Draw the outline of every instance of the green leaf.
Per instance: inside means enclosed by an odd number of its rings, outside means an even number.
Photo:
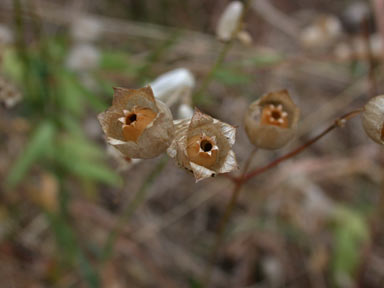
[[[108,168],[104,165],[99,163],[83,162],[77,163],[72,163],[72,166],[68,167],[70,171],[79,176],[104,183],[112,186],[119,187],[122,185],[122,181],[121,177],[116,174],[115,172]]]
[[[243,63],[248,66],[255,66],[259,68],[267,67],[273,65],[277,64],[283,61],[284,59],[283,55],[272,53],[263,53],[259,55],[257,55],[245,61],[247,62]]]
[[[60,153],[65,156],[69,156],[75,158],[79,158],[91,160],[101,160],[105,153],[96,145],[83,137],[74,137],[70,135],[70,136],[63,137],[60,141]]]
[[[33,163],[42,158],[49,149],[52,144],[55,131],[55,127],[50,121],[45,121],[40,124],[35,130],[33,134],[30,138],[26,147],[17,160],[14,164],[10,172],[7,177],[6,182],[9,187],[12,187],[19,183],[27,172]]]
[[[351,209],[344,207],[339,207],[334,216],[334,238],[332,258],[331,265],[334,284],[338,286],[347,279],[351,280],[360,260],[361,252],[361,247],[363,243],[368,237],[369,233],[363,216]]]
[[[3,54],[2,57],[2,68],[3,72],[13,80],[19,84],[23,83],[23,64],[20,59],[17,55],[16,51],[12,49],[6,49]]]
[[[64,107],[67,111],[72,113],[76,115],[81,115],[83,111],[84,107],[83,103],[84,95],[84,90],[75,77],[70,74],[63,71],[58,71],[57,76],[56,74],[57,80],[57,93],[59,94],[57,98],[62,107]]]
[[[113,186],[121,186],[123,180],[115,172],[108,168],[100,161],[95,161],[88,159],[83,155],[79,155],[73,151],[66,151],[66,153],[60,153],[56,156],[57,161],[69,172],[81,178],[97,181]]]
[[[249,76],[243,74],[235,70],[223,68],[217,71],[216,71],[215,75],[214,75],[216,79],[224,84],[233,86],[236,85],[244,85],[249,84],[251,80]]]
[[[134,69],[132,69],[132,65],[129,60],[127,54],[119,52],[113,51],[103,51],[101,56],[100,65],[101,68],[107,70],[115,70],[123,72],[134,72]]]

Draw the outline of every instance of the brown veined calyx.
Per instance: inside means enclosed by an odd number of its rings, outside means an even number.
[[[361,117],[362,121],[363,127],[367,135],[374,141],[379,144],[384,144],[384,95],[380,95],[373,98],[365,105],[364,110]]]
[[[232,171],[238,167],[232,147],[235,141],[236,129],[232,126],[203,113],[196,109],[192,118],[174,121],[175,125],[175,137],[167,151],[168,155],[177,161],[178,165],[190,171],[194,174],[196,181],[215,176],[220,173],[227,173]]]
[[[125,157],[146,159],[155,157],[166,151],[173,138],[174,133],[174,128],[172,115],[168,107],[163,103],[154,97],[152,89],[149,86],[144,88],[138,89],[114,88],[114,94],[112,106],[98,116],[100,122],[108,143],[112,145],[122,153]]]
[[[250,104],[245,115],[244,120],[245,129],[248,137],[252,144],[259,148],[266,149],[278,149],[289,143],[295,135],[300,114],[299,110],[292,100],[287,90],[282,90],[269,93],[263,96],[259,99]]]

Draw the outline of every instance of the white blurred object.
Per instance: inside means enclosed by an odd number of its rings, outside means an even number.
[[[276,287],[281,286],[284,280],[284,269],[282,264],[279,260],[279,259],[273,256],[269,256],[265,258],[264,258],[262,262],[262,268],[265,275],[269,284],[268,287]]]
[[[182,68],[178,68],[170,71],[157,77],[154,81],[149,84],[154,92],[155,97],[168,104],[169,105],[177,101],[181,97],[186,95],[190,93],[195,85],[195,79],[192,73],[188,69]]]
[[[84,42],[89,42],[97,40],[101,34],[101,26],[100,22],[93,18],[89,17],[82,17],[75,20],[74,20],[71,26],[71,35],[75,41]]]
[[[191,106],[190,106],[186,104],[181,104],[178,109],[177,115],[178,119],[188,119],[193,117],[194,111]]]
[[[244,8],[243,2],[237,1],[232,1],[226,8],[220,18],[217,25],[216,34],[219,40],[225,41],[229,41],[234,35],[233,35],[238,27]]]
[[[368,49],[370,48],[371,49],[370,53],[373,58],[380,58],[382,57],[383,45],[381,36],[378,34],[372,34],[369,38],[369,43],[367,43],[367,40],[362,37],[358,37],[354,38],[352,43],[353,57],[357,59],[366,59],[369,57],[369,53]]]
[[[315,20],[311,25],[303,29],[300,36],[300,40],[303,45],[310,48],[321,48],[326,46],[330,44],[342,34],[342,26],[340,21],[337,17],[330,15],[324,15]]]
[[[9,44],[13,42],[13,34],[10,28],[3,24],[0,24],[0,45],[4,45]]]
[[[383,40],[380,34],[376,33],[378,34],[372,34],[370,37],[370,46],[373,57],[378,58],[382,57],[383,53],[383,48],[384,50],[383,44]]]
[[[345,19],[348,23],[357,26],[355,25],[360,25],[363,20],[370,15],[370,11],[369,7],[367,3],[363,1],[356,1],[351,4],[346,8],[344,13],[343,14]]]
[[[252,38],[252,37],[249,32],[242,30],[244,31],[240,31],[237,35],[237,37],[240,42],[245,45],[251,45],[253,41]]]
[[[99,50],[95,47],[91,45],[87,44],[78,44],[73,46],[68,56],[67,61],[67,66],[71,69],[75,71],[87,71],[91,70],[95,68],[99,65],[100,58],[100,54]]]

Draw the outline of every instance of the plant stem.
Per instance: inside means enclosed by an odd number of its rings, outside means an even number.
[[[192,99],[195,104],[197,100],[201,99],[201,96],[205,93],[214,77],[214,76],[217,71],[222,65],[226,57],[233,45],[237,35],[241,31],[243,24],[243,20],[246,13],[249,8],[251,0],[245,0],[243,12],[240,18],[236,28],[233,33],[231,39],[225,42],[221,49],[221,50],[207,75],[205,77],[201,86],[197,91],[197,92],[193,94]]]
[[[204,79],[202,85],[192,97],[193,102],[195,102],[199,100],[206,91],[208,88],[214,76],[217,71],[221,66],[225,59],[233,44],[233,39],[230,40],[226,42],[225,42],[215,62],[212,66],[210,70]]]
[[[235,207],[242,187],[245,182],[235,182],[235,185],[231,194],[231,198],[226,207],[223,215],[218,226],[216,234],[216,238],[208,268],[205,275],[204,279],[204,283],[205,283],[204,287],[209,287],[211,281],[213,269],[216,262],[218,253],[221,247],[224,240],[224,235],[225,229],[227,225]],[[241,176],[242,178],[246,174],[251,163],[257,151],[257,148],[254,148],[247,160],[242,172]]]
[[[217,257],[219,251],[223,243],[225,230],[235,207],[242,188],[245,183],[252,178],[261,174],[283,162],[299,154],[338,127],[343,127],[346,121],[360,114],[364,109],[357,109],[345,114],[337,119],[328,127],[322,132],[294,150],[282,156],[268,164],[252,171],[247,174],[248,168],[254,155],[257,150],[253,150],[244,167],[243,171],[240,177],[234,178],[228,178],[233,181],[235,185],[232,192],[230,200],[227,205],[223,215],[220,221],[216,235],[216,239],[212,254],[210,263],[204,278],[204,287],[209,287],[211,281],[213,270]]]
[[[315,143],[336,128],[341,127],[345,124],[346,121],[356,116],[361,113],[364,109],[359,109],[348,113],[342,116],[337,119],[328,127],[322,132],[305,143],[292,151],[280,157],[268,164],[264,166],[258,168],[250,172],[243,177],[235,180],[237,182],[246,182],[256,176],[265,172],[270,169],[302,152],[307,148]]]

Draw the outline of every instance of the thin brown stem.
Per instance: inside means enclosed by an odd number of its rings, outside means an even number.
[[[356,116],[362,112],[362,108],[348,113],[342,116],[337,119],[328,127],[322,132],[302,145],[290,152],[280,157],[268,164],[264,166],[258,168],[250,172],[243,177],[236,180],[236,181],[241,183],[246,182],[256,176],[261,174],[287,160],[293,157],[302,152],[310,146],[312,145],[336,128],[341,127],[345,124],[346,121]]]
[[[224,240],[224,235],[225,229],[227,225],[235,207],[244,182],[235,182],[235,185],[231,194],[231,198],[226,207],[223,215],[218,226],[216,234],[216,239],[209,264],[209,266],[206,272],[204,279],[204,283],[205,283],[204,287],[209,287],[211,281],[213,269],[216,262],[218,253],[221,247]],[[242,171],[241,178],[246,174],[251,163],[258,149],[256,147],[251,153],[248,158],[246,162]]]

